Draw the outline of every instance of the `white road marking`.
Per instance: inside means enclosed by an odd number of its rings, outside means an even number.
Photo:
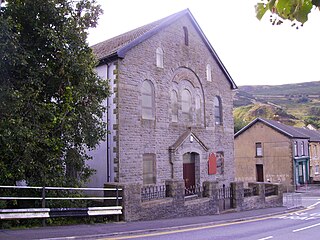
[[[315,207],[316,205],[320,204],[320,201],[317,202],[307,207],[308,209],[311,208]]]
[[[268,236],[268,237],[257,239],[259,240],[263,240],[272,239],[274,237],[272,236]]]
[[[306,227],[294,230],[293,231],[293,232],[297,232],[312,228],[320,225],[320,223],[312,225]]]

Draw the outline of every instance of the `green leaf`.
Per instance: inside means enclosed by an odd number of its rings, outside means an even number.
[[[255,5],[256,17],[259,19],[257,20],[261,20],[264,15],[268,9],[266,5],[262,3],[257,3],[256,7]]]
[[[287,19],[292,11],[293,8],[296,1],[290,0],[278,0],[276,4],[276,9],[278,14],[285,19]]]
[[[305,23],[308,19],[308,15],[311,11],[312,7],[312,4],[310,0],[305,0],[300,8],[295,14],[294,17],[295,15],[296,20],[302,23],[302,24]]]

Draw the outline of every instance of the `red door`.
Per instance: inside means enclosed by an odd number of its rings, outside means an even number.
[[[190,189],[190,187],[194,187],[195,185],[195,164],[194,162],[192,163],[183,163],[183,178],[185,182],[185,187],[188,189]]]

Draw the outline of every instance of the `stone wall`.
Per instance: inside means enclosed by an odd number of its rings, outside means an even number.
[[[200,162],[196,173],[199,177],[199,185],[206,181],[219,181],[227,184],[234,180],[233,127],[233,94],[232,87],[218,63],[188,17],[187,16],[178,20],[153,36],[142,42],[127,52],[125,58],[118,61],[117,78],[117,89],[116,108],[118,124],[116,140],[118,144],[115,150],[117,154],[117,169],[118,173],[115,181],[124,183],[137,182],[143,183],[143,154],[156,154],[156,184],[160,185],[164,184],[166,179],[175,178],[182,178],[182,151],[193,152],[200,154]],[[155,113],[154,119],[143,119],[141,115],[141,104],[142,100],[141,87],[144,80],[152,81],[154,87],[155,103]],[[194,143],[195,148],[186,149],[186,144],[174,152],[174,160],[170,163],[169,148],[191,127],[193,132],[209,150],[205,152]],[[209,175],[207,167],[208,155],[212,152],[224,152],[224,173]],[[185,89],[189,90],[192,96],[191,116],[187,119],[182,110],[181,92]],[[172,121],[170,95],[174,89],[178,95],[178,122]],[[214,114],[214,100],[217,95],[221,98],[223,124],[216,124]],[[156,66],[156,50],[160,46],[164,53],[164,67],[160,68]],[[197,120],[195,108],[195,96],[201,97],[201,121]],[[206,67],[208,63],[212,66],[212,81],[206,81]],[[187,27],[189,34],[189,46],[185,45],[183,27]]]
[[[122,188],[122,201],[123,211],[122,220],[127,221],[132,221],[149,220],[198,216],[220,214],[218,195],[219,184],[217,182],[209,181],[203,182],[203,197],[186,201],[184,192],[185,188],[183,180],[168,180],[165,182],[166,186],[166,197],[162,199],[148,201],[142,202],[141,193],[142,184],[138,183],[119,184],[121,183],[107,184],[105,187],[117,186]],[[275,185],[277,190],[276,192],[278,195],[267,197],[264,196],[264,183],[253,183],[249,184],[251,187],[256,186],[258,187],[258,196],[244,197],[244,188],[242,182],[233,182],[231,185],[231,189],[233,193],[233,207],[235,211],[239,211],[278,206],[282,206],[282,193],[280,185]]]

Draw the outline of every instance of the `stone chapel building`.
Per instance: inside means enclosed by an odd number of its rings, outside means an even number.
[[[202,184],[203,180],[218,181],[226,184],[234,180],[235,175],[234,158],[233,97],[234,91],[237,87],[190,11],[187,9],[92,46],[94,52],[99,60],[97,71],[102,78],[109,80],[112,94],[105,102],[107,109],[105,117],[108,122],[108,135],[106,141],[101,143],[98,149],[92,152],[93,160],[87,163],[97,171],[88,185],[94,187],[102,187],[104,183],[111,182],[151,184],[163,184],[166,179],[184,179],[186,187]]]

